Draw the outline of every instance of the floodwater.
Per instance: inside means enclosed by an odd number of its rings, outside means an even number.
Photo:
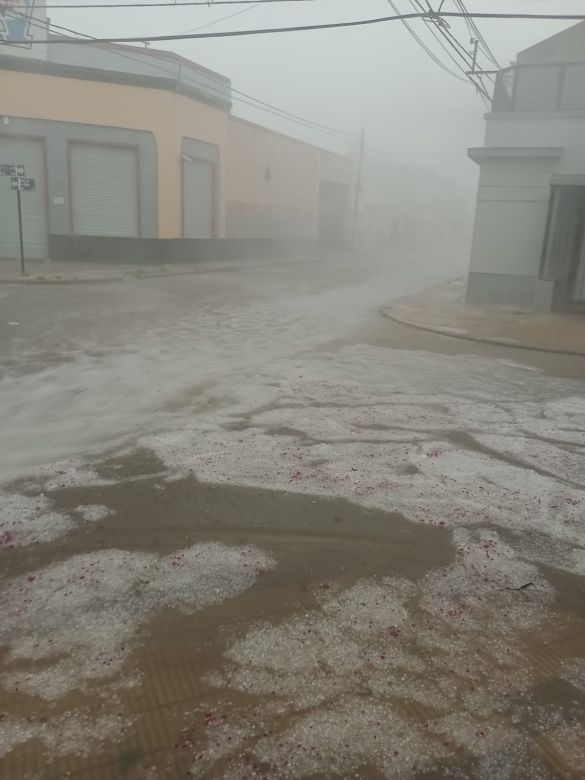
[[[6,401],[0,531],[2,622],[0,626],[0,776],[10,778],[222,778],[240,780],[251,778],[579,778],[585,765],[585,361],[434,337],[394,325],[377,312],[385,301],[422,283],[406,273],[390,293],[388,270],[345,268],[332,284],[328,264],[255,269],[162,282],[136,304],[125,286],[79,288],[75,307],[65,310],[64,289],[14,289],[11,305],[31,314],[24,333],[7,337],[1,397]]]

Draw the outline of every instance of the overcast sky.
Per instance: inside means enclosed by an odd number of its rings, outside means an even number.
[[[466,159],[466,147],[482,144],[485,105],[471,87],[441,70],[419,46],[400,22],[346,29],[235,38],[162,43],[158,48],[171,49],[231,78],[234,87],[297,114],[357,134],[362,126],[366,128],[368,144],[395,160],[430,168],[435,172],[452,174],[466,190],[473,186],[476,174],[475,165]],[[216,21],[209,31],[337,21],[389,15],[394,13],[386,0],[314,0],[304,3],[279,3],[250,6],[193,7],[156,9],[50,10],[51,21],[96,36],[113,36],[183,33]],[[518,51],[570,25],[565,22],[535,21],[482,21],[477,24],[502,65],[508,65]],[[467,0],[468,10],[530,11],[584,13],[585,0]],[[326,135],[315,133],[234,101],[234,113],[298,137],[342,152],[348,149]],[[431,49],[447,63],[446,56],[421,20],[413,24]],[[452,22],[459,39],[467,45],[470,37],[463,23]],[[401,11],[411,10],[410,0],[394,0]],[[453,0],[446,0],[444,9],[453,10]],[[233,18],[220,21],[224,16],[238,13]]]

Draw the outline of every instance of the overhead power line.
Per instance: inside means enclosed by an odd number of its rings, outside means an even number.
[[[86,39],[65,39],[60,43],[77,44],[138,43],[184,40],[224,38],[285,33],[351,28],[400,21],[404,19],[427,19],[464,18],[466,14],[460,11],[442,12],[410,13],[351,21],[295,26],[200,33],[131,36],[121,37],[109,37]],[[467,15],[471,18],[510,20],[540,20],[581,21],[585,20],[585,14],[560,14],[497,12],[471,12]],[[32,44],[55,44],[54,39],[35,40]],[[29,45],[31,41],[11,41],[12,45]]]
[[[403,17],[401,20],[404,26],[410,34],[432,60],[443,70],[455,78],[461,81],[465,82],[468,80],[455,73],[435,55],[416,32],[410,23]],[[400,14],[399,10],[393,0],[387,0],[388,3],[398,16]]]
[[[199,31],[203,29],[206,29],[222,22],[251,11],[264,3],[260,1],[257,1],[242,8],[234,12],[186,31],[184,32],[190,33]]]
[[[429,18],[425,18],[425,22],[432,33],[466,78],[477,90],[487,107],[490,100],[490,94],[484,85],[481,76],[469,73],[474,69],[474,61],[473,57],[454,35],[448,22],[436,15],[432,8],[430,0],[426,0],[426,5],[420,0],[410,0],[412,7],[416,10],[429,12]]]
[[[290,3],[301,2],[313,2],[313,0],[197,0],[189,1],[187,0],[182,2],[145,2],[123,3],[85,3],[81,4],[77,3],[69,4],[38,4],[38,8],[51,9],[113,9],[120,8],[124,9],[133,8],[168,8],[201,6],[208,7],[228,5],[251,5],[257,2],[264,4]]]
[[[500,65],[497,59],[488,45],[474,20],[469,17],[469,13],[463,1],[464,0],[455,0],[455,3],[458,8],[466,14],[466,21],[470,34],[478,40],[485,54],[492,63],[499,69]]]
[[[276,106],[232,87],[231,91],[232,102],[237,102],[267,113],[311,130],[322,133],[346,142],[354,140],[357,135],[326,125],[322,124],[296,114],[287,111]],[[225,92],[196,80],[191,83],[203,90],[207,91],[216,96],[225,98]],[[94,40],[91,36],[73,29],[50,23],[51,30],[62,31],[82,36],[90,40]],[[121,58],[144,65],[144,60],[118,49],[115,54]],[[207,71],[206,78],[224,86],[226,82],[224,78]],[[151,62],[152,68],[167,76],[173,75],[159,63]],[[37,28],[45,30],[47,25],[31,19],[30,24]],[[176,64],[176,60],[162,56],[163,63]],[[14,11],[13,14],[25,17],[21,13]],[[61,37],[58,42],[64,42]]]

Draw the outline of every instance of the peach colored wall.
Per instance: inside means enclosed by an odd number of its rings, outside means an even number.
[[[220,151],[216,208],[218,235],[223,238],[225,230],[225,186],[227,150],[228,113],[180,95],[161,90],[67,78],[0,70],[0,112],[4,115],[151,131],[155,137],[158,155],[158,189],[159,219],[158,232],[160,238],[174,238],[182,236],[182,178],[181,143],[184,136],[217,145]]]
[[[262,231],[272,219],[279,224],[278,230],[290,230],[288,237],[316,237],[319,214],[319,184],[321,178],[344,182],[351,181],[352,162],[348,159],[328,152],[249,122],[231,117],[228,126],[228,164],[226,188],[226,206],[229,214],[240,215],[239,221],[246,220],[250,223],[257,219],[257,230]],[[266,168],[270,168],[270,180],[266,181]],[[301,231],[306,231],[308,235],[294,235]]]
[[[227,199],[231,201],[263,204],[270,203],[276,207],[312,209],[317,201],[318,187],[319,150],[253,124],[231,118],[229,123]],[[265,170],[268,165],[271,169],[271,181],[265,181]]]

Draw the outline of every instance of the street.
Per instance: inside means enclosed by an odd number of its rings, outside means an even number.
[[[457,259],[439,258],[431,270],[406,254],[391,262],[324,259],[203,267],[197,273],[97,283],[0,285],[0,554],[2,562],[0,773],[5,778],[302,778],[578,778],[585,762],[585,358],[477,343],[426,333],[389,321],[380,311],[387,302],[443,283],[461,272]]]

